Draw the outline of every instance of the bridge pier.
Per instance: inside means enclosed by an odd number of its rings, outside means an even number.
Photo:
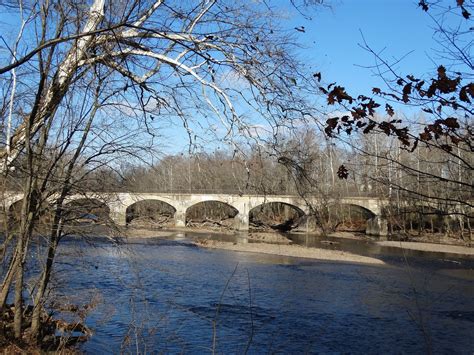
[[[180,207],[179,209],[178,207],[174,215],[175,227],[185,227],[186,225],[186,208]]]
[[[109,216],[112,221],[117,225],[122,226],[126,226],[126,206],[125,206],[118,201],[119,202],[115,201],[109,203]]]
[[[235,230],[242,231],[248,231],[249,229],[249,213],[251,208],[249,199],[243,198],[245,199],[242,199],[236,203],[234,203],[234,207],[238,210],[238,214],[234,217],[234,226]]]
[[[249,229],[249,214],[247,213],[241,213],[239,212],[234,218],[234,228],[239,231],[248,231]]]
[[[110,212],[110,217],[115,224],[121,226],[126,226],[126,212]]]
[[[366,232],[367,235],[377,236],[383,238],[385,238],[388,234],[388,227],[387,220],[381,216],[375,216],[367,221],[367,225]]]

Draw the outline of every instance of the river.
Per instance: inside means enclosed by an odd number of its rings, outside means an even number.
[[[90,299],[95,305],[85,320],[95,333],[80,349],[87,353],[116,353],[120,352],[163,353],[255,353],[460,353],[471,354],[474,350],[474,258],[454,255],[403,251],[354,240],[333,239],[334,244],[322,243],[320,239],[293,237],[297,243],[343,249],[383,259],[388,265],[378,266],[320,261],[240,252],[200,249],[189,243],[196,235],[170,234],[169,238],[130,239],[118,245],[101,238],[93,238],[91,243],[66,238],[62,244],[55,277],[58,287],[54,290],[56,301],[63,303],[83,303]]]

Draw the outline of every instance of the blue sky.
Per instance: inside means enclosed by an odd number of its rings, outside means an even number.
[[[321,72],[325,83],[336,82],[346,88],[353,95],[365,94],[370,96],[373,87],[384,87],[383,81],[365,67],[375,65],[374,56],[359,46],[363,39],[377,52],[383,51],[381,55],[389,61],[404,58],[394,67],[402,73],[422,76],[435,71],[438,65],[433,59],[433,49],[439,47],[433,37],[432,20],[418,6],[418,1],[406,0],[326,0],[331,8],[318,8],[311,16],[311,20],[306,20],[293,9],[291,20],[283,25],[289,28],[305,26],[305,33],[294,30],[298,40],[304,47],[297,53],[314,72]],[[418,113],[418,109],[392,104],[401,113],[410,116]],[[283,10],[290,9],[288,0],[276,0]],[[186,150],[187,140],[176,139],[184,146],[175,145],[176,150]],[[177,133],[172,127],[169,132],[172,135]],[[455,4],[455,0],[447,0],[444,2]]]
[[[318,11],[311,21],[304,21],[306,32],[298,36],[309,47],[301,53],[308,62],[312,62],[312,67],[323,73],[323,78],[328,82],[336,81],[352,91],[358,93],[370,93],[372,86],[381,86],[381,79],[371,74],[370,70],[359,66],[370,66],[374,64],[374,56],[358,46],[362,41],[362,33],[370,46],[377,51],[383,50],[384,57],[388,59],[399,58],[408,54],[398,66],[404,73],[418,75],[432,71],[435,65],[427,54],[437,45],[432,38],[431,19],[417,6],[417,2],[409,0],[351,0],[339,1],[332,1],[332,8]]]
[[[352,94],[370,94],[372,87],[384,87],[381,79],[373,75],[370,70],[359,66],[370,66],[374,64],[374,57],[358,45],[362,42],[362,33],[370,46],[377,51],[383,50],[383,56],[389,60],[407,55],[397,66],[404,74],[423,75],[434,70],[439,63],[434,63],[429,56],[437,46],[433,38],[432,22],[426,14],[417,6],[418,0],[325,0],[331,8],[318,7],[311,15],[312,20],[305,20],[293,10],[294,17],[283,25],[290,28],[304,26],[305,33],[295,31],[297,38],[305,48],[300,50],[299,55],[307,64],[310,70],[321,72],[325,83],[336,82],[344,87]],[[173,137],[172,142],[173,150],[179,151],[186,148],[187,140],[183,132],[177,132],[177,127],[173,126],[163,130],[164,135]],[[284,7],[290,9],[289,0],[266,0]],[[0,13],[0,21],[10,23],[12,19]],[[455,0],[444,0],[448,4],[455,4]]]

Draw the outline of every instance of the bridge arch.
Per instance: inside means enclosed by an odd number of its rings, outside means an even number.
[[[10,210],[14,204],[15,204],[19,203],[23,201],[23,197],[21,196],[15,196],[15,197],[7,199],[5,199],[5,202],[3,206],[2,206],[6,212]]]
[[[6,211],[7,209],[8,213],[11,213],[17,210],[21,209],[21,205],[23,201],[23,199],[21,198],[13,201],[11,201],[11,203],[6,206]]]
[[[22,205],[23,199],[19,199],[10,203],[8,207],[7,208],[8,213],[10,214],[15,213],[15,212],[20,210]]]
[[[65,204],[65,217],[66,223],[105,223],[109,221],[110,217],[111,209],[106,202],[96,198],[89,198],[84,197],[71,199]]]
[[[267,201],[269,202],[264,202],[252,208],[249,212],[249,223],[252,228],[269,228],[284,231],[288,231],[294,228],[295,224],[305,215],[305,211],[301,207],[294,204],[282,201]]]
[[[234,228],[235,222],[235,217],[239,214],[239,210],[234,206],[228,202],[215,199],[209,199],[196,202],[193,203],[186,208],[185,215],[185,224],[186,226],[197,223],[206,224],[211,227],[219,227]]]
[[[131,204],[126,207],[125,216],[125,222],[127,226],[135,220],[135,224],[147,225],[148,226],[167,224],[174,219],[175,214],[177,210],[172,204],[159,199],[153,198],[151,199],[142,199]]]
[[[339,200],[332,201],[332,204],[350,205],[359,207],[364,209],[370,212],[374,217],[382,214],[382,208],[386,201],[381,201],[375,198],[354,198],[348,197],[350,198],[343,198]]]
[[[365,232],[368,221],[374,218],[376,214],[365,206],[355,203],[344,202],[340,203],[335,203],[328,206],[327,214],[326,216],[328,224],[337,230],[356,231]]]
[[[23,198],[19,198],[12,201],[8,204],[5,205],[5,210],[2,212],[5,213],[6,221],[9,228],[15,228],[19,226],[20,221],[21,217],[21,213]],[[36,216],[35,229],[39,230],[46,226],[50,225],[52,221],[52,214],[51,205],[46,201],[41,201],[38,210],[38,215]]]

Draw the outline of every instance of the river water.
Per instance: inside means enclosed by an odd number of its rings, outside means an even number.
[[[92,244],[72,239],[64,241],[54,277],[59,286],[54,290],[58,303],[83,303],[88,299],[96,306],[86,317],[86,324],[94,330],[94,336],[80,347],[85,353],[211,353],[287,353],[459,353],[472,354],[474,350],[474,261],[472,257],[416,252],[403,253],[399,249],[378,247],[372,243],[334,238],[330,244],[317,238],[293,237],[297,243],[352,251],[386,260],[387,266],[374,266],[322,261],[198,248],[189,242],[195,235],[170,234],[170,238],[133,239],[118,245],[100,238],[94,239]]]

